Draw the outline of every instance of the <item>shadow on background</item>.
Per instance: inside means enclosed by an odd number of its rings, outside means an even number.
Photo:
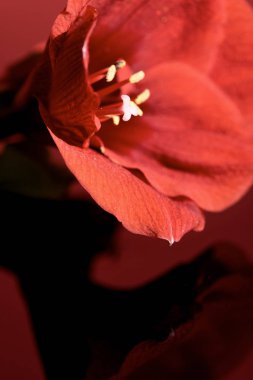
[[[2,216],[1,236],[2,246],[9,247],[1,252],[0,264],[15,273],[18,278],[32,318],[34,330],[48,380],[66,378],[79,380],[106,379],[117,373],[116,379],[186,379],[190,375],[197,379],[219,379],[245,357],[252,345],[253,301],[252,268],[238,249],[225,243],[209,249],[191,263],[178,267],[149,284],[132,291],[118,291],[97,286],[89,281],[89,265],[94,256],[105,249],[109,250],[117,224],[114,218],[89,201],[56,201],[38,200],[1,192],[0,201]],[[139,359],[128,359],[129,353],[135,347]],[[208,351],[210,347],[215,352],[219,353],[220,361]],[[188,331],[186,340],[181,338],[181,329]],[[210,336],[217,336],[214,343]],[[120,368],[126,357],[126,365]],[[152,351],[147,342],[152,342]],[[192,322],[194,327],[186,327]],[[194,324],[196,320],[200,330]]]

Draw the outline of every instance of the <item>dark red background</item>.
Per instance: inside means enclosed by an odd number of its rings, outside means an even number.
[[[170,248],[166,242],[152,240],[130,234],[123,229],[119,230],[114,257],[105,252],[93,265],[93,277],[97,282],[112,286],[123,287],[133,287],[153,278],[179,263],[191,258],[212,242],[223,240],[228,240],[236,243],[246,250],[249,257],[253,257],[252,231],[253,213],[253,192],[250,192],[240,203],[223,213],[215,215],[208,215],[206,231],[199,234],[194,233],[187,236],[179,243]],[[7,380],[21,379],[32,380],[44,380],[44,375],[30,326],[29,315],[16,278],[10,273],[4,270],[0,270],[0,379]],[[34,45],[47,37],[51,25],[55,17],[65,4],[65,0],[41,1],[24,0],[20,1],[8,1],[4,0],[0,4],[1,23],[0,44],[1,48],[0,67],[1,72],[7,63],[20,57]],[[252,364],[251,358],[245,358],[245,364],[229,378],[234,380],[238,378],[240,372],[241,378],[246,379]]]
[[[4,270],[0,270],[0,379],[5,380],[15,380],[19,379],[34,380],[41,380],[45,379],[33,336],[30,327],[30,323],[29,316],[26,310],[26,306],[20,292],[16,278],[12,275]],[[22,1],[10,0],[1,0],[0,5],[1,22],[0,31],[0,44],[1,48],[0,63],[0,71],[2,72],[6,64],[20,57],[35,44],[46,38],[51,25],[58,12],[64,7],[64,0],[50,0],[38,1],[26,0]]]

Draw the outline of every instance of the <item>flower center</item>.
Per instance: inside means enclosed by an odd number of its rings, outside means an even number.
[[[142,71],[137,72],[131,75],[126,79],[119,81],[118,78],[118,71],[122,69],[126,66],[126,62],[122,59],[117,61],[109,67],[100,70],[94,73],[89,76],[89,83],[92,85],[104,79],[106,84],[110,83],[110,85],[105,85],[99,88],[96,92],[100,99],[100,108],[97,110],[96,115],[101,122],[112,120],[115,125],[119,125],[122,116],[122,121],[129,121],[132,116],[142,116],[143,112],[139,106],[141,104],[145,102],[150,96],[150,91],[146,89],[136,97],[132,99],[128,94],[121,94],[120,89],[124,86],[131,84],[135,84],[143,80],[146,74]]]

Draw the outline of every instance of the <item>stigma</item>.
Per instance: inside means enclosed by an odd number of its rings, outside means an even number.
[[[134,101],[132,101],[130,97],[127,95],[121,95],[121,98],[123,102],[123,118],[122,116],[123,121],[128,121],[130,120],[132,115],[135,116],[142,116],[143,114],[143,112]]]
[[[130,92],[136,92],[135,85],[142,81],[145,77],[145,73],[141,70],[130,75],[126,78],[121,80],[123,72],[118,75],[120,70],[127,66],[126,60],[120,59],[114,63],[107,67],[89,75],[89,82],[93,87],[96,83],[96,92],[100,99],[100,106],[95,114],[99,118],[100,122],[111,120],[114,125],[119,125],[121,121],[128,122],[132,117],[143,116],[143,111],[139,106],[148,100],[150,96],[150,90],[146,89],[136,96],[132,97],[130,93],[128,95],[123,87],[129,85],[126,89]],[[128,73],[131,70],[127,70]]]

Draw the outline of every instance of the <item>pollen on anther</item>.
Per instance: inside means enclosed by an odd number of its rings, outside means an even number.
[[[144,71],[140,71],[136,73],[134,73],[134,74],[130,76],[129,81],[130,83],[134,84],[139,82],[144,79],[145,75]]]
[[[116,115],[115,114],[112,118],[114,126],[115,125],[119,125],[120,121],[120,117]]]
[[[133,112],[136,112],[132,114],[135,116],[143,116],[143,112],[139,106],[138,108],[138,105],[133,101],[131,101],[131,103],[132,109],[136,110]]]
[[[105,116],[104,114],[105,120],[111,119],[112,120],[114,125],[119,125],[120,121],[120,116],[111,114],[106,114]]]
[[[106,80],[107,82],[111,82],[115,77],[117,70],[116,66],[115,65],[111,65],[108,70],[106,76]]]
[[[113,123],[113,124],[118,126],[120,122],[120,117],[117,115],[107,115],[108,117],[112,119]]]
[[[126,66],[126,61],[122,59],[118,60],[117,60],[115,64],[115,65],[117,69],[117,70],[121,69]]]
[[[148,89],[146,89],[135,98],[135,103],[138,105],[142,104],[148,100],[150,96],[150,90]]]

